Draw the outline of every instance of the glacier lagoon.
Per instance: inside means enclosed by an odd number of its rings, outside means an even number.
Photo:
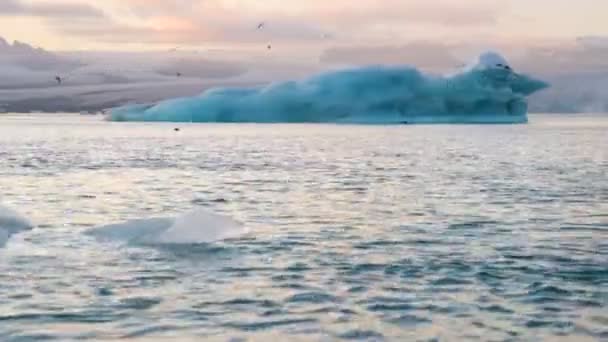
[[[286,123],[353,123],[376,124],[445,123],[527,123],[528,96],[547,87],[546,83],[526,75],[516,73],[503,56],[494,52],[487,52],[482,54],[469,65],[450,75],[442,76],[426,74],[412,67],[394,67],[374,66],[330,72],[315,76],[307,80],[277,83],[260,88],[219,88],[206,91],[199,96],[167,100],[158,103],[130,105],[111,109],[107,120],[118,121],[221,122]]]
[[[0,341],[62,340],[203,341],[333,340],[602,340],[608,338],[608,296],[607,253],[608,171],[608,115],[530,115],[529,125],[443,125],[213,124],[180,124],[178,133],[173,122],[107,122],[83,115],[0,115],[0,203],[20,213],[5,216],[31,219],[36,228],[15,233],[0,250]]]

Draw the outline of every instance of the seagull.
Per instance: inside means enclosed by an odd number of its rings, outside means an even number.
[[[60,76],[56,76],[55,79],[59,85],[60,84],[62,83],[62,80]]]
[[[266,23],[262,22],[258,24],[257,28],[258,30],[263,28],[265,25],[265,24]]]

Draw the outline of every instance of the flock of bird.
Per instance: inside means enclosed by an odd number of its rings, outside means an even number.
[[[58,75],[54,78],[57,83],[57,85],[61,85],[64,81],[64,78]],[[266,23],[264,22],[260,22],[257,26],[257,30],[261,30],[265,28],[266,27]],[[324,33],[322,36],[323,40],[324,39],[330,38],[328,34]],[[178,51],[178,47],[177,47],[170,49],[169,52],[176,52]],[[267,50],[271,50],[273,45],[269,44],[266,46]],[[176,72],[176,77],[179,77],[178,78],[182,76],[182,72]]]

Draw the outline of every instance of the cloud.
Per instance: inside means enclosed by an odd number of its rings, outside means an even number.
[[[350,24],[366,25],[398,24],[403,25],[425,25],[453,27],[458,26],[472,26],[476,27],[495,24],[502,7],[496,1],[481,1],[473,0],[467,3],[443,0],[433,1],[410,1],[386,0],[381,2],[366,0],[358,1],[356,7],[349,1],[339,0],[334,2],[332,7],[326,8],[320,6],[314,15],[325,15],[327,20]]]
[[[178,72],[183,75],[189,77],[212,78],[227,78],[241,75],[247,71],[245,67],[235,63],[209,60],[198,58],[189,57],[170,61],[161,66],[157,70],[157,72],[162,75],[173,76]]]
[[[588,47],[597,48],[608,48],[608,36],[583,36],[577,38],[577,41],[580,45]]]
[[[68,70],[82,65],[76,61],[66,58],[61,57],[57,55],[39,48],[35,48],[26,43],[16,41],[12,44],[10,44],[0,36],[0,65],[10,65],[35,71],[56,70]]]
[[[425,41],[398,45],[352,45],[333,47],[327,49],[321,54],[320,61],[325,64],[359,65],[372,64],[404,64],[413,65],[424,69],[443,72],[457,67],[468,61],[477,54],[485,50],[498,50],[505,54],[516,70],[548,77],[568,74],[573,75],[600,73],[608,73],[608,44],[603,44],[608,41],[597,37],[592,39],[562,40],[558,41],[522,44],[499,44],[463,42],[453,42],[449,43]]]
[[[337,64],[363,65],[368,64],[395,64],[399,65],[406,64],[426,69],[436,70],[440,70],[451,67],[455,67],[459,64],[459,60],[453,56],[450,51],[452,47],[447,45],[424,42],[419,42],[397,46],[383,45],[385,46],[360,46],[336,47],[327,49],[321,56],[320,61],[324,63]]]
[[[582,40],[578,39],[575,43],[569,42],[566,43],[532,47],[527,50],[520,60],[521,68],[528,71],[549,75],[571,74],[584,73],[608,72],[608,45],[598,44],[602,41],[595,41]]]
[[[70,18],[77,17],[86,18],[103,17],[104,13],[98,9],[87,4],[60,2],[56,2],[52,4],[48,3],[27,3],[20,0],[3,0],[0,3],[0,16],[27,16],[38,17],[61,18]]]
[[[239,76],[247,72],[247,66],[243,62],[212,60],[208,55],[204,57],[194,53],[169,53],[165,54],[145,53],[56,53],[33,47],[29,44],[16,41],[12,44],[0,37],[0,74],[6,76],[0,80],[0,89],[12,89],[57,87],[55,76],[59,75],[64,79],[63,86],[132,84],[150,82],[158,82],[193,81],[207,79],[220,80]],[[178,71],[182,77],[176,78]]]
[[[16,0],[5,0],[2,2],[0,2],[0,14],[6,14],[4,15],[18,13],[23,10],[23,5]]]
[[[150,0],[109,0],[103,6],[116,16],[93,22],[55,21],[50,24],[52,28],[65,35],[99,40],[106,43],[119,44],[139,43],[146,44],[191,44],[220,43],[225,44],[283,42],[292,44],[321,41],[333,36],[335,40],[355,42],[363,40],[390,41],[397,37],[408,37],[412,39],[425,39],[424,35],[450,34],[456,28],[478,32],[484,28],[492,27],[497,21],[503,5],[497,0],[472,0],[465,2],[442,0],[424,2],[409,0],[358,0],[355,5],[351,0],[337,0],[331,1],[311,0],[287,7],[279,0],[258,1],[250,0],[211,0],[203,1],[181,0],[168,1]],[[261,20],[268,24],[262,31],[254,29]]]
[[[234,44],[242,44],[255,43],[265,45],[270,42],[296,42],[319,41],[323,39],[324,32],[316,26],[280,20],[274,21],[262,32],[255,30],[256,21],[246,22],[235,20],[223,23],[214,23],[210,21],[205,24],[169,16],[151,18],[143,24],[136,25],[121,23],[107,19],[102,19],[95,21],[88,20],[56,21],[49,22],[53,29],[70,36],[84,37],[108,43],[119,44],[157,44],[192,45],[209,43]]]

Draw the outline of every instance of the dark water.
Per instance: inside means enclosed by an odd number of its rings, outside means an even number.
[[[75,116],[0,117],[0,203],[16,208],[39,225],[37,229],[13,237],[0,252],[0,341],[60,340],[251,341],[415,340],[426,341],[481,340],[485,341],[556,340],[581,341],[608,340],[608,116],[564,116],[532,115],[530,125],[502,126],[423,126],[229,125],[179,124],[180,132],[173,131],[176,124],[111,123]],[[138,218],[176,215],[200,205],[245,223],[251,232],[226,241],[200,245],[146,246],[96,240],[84,232],[96,226]]]

